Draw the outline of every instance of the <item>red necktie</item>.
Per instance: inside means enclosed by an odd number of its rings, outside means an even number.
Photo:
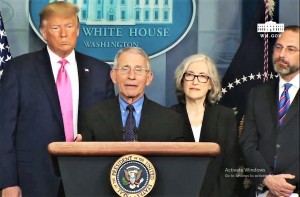
[[[65,135],[66,141],[74,141],[73,119],[72,96],[72,90],[70,80],[66,71],[65,67],[68,62],[67,60],[63,58],[58,62],[62,65],[61,66],[58,72],[56,84],[60,103],[63,120]]]

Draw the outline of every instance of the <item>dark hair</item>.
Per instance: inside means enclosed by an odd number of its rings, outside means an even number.
[[[286,26],[284,29],[285,31],[288,30],[296,32],[299,32],[300,30],[300,26],[296,25],[289,25],[291,26]]]

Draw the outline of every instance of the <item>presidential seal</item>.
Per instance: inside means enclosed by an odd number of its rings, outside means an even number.
[[[151,191],[154,186],[156,178],[156,172],[154,167],[149,160],[142,156],[133,154],[129,154],[121,157],[116,161],[112,167],[110,174],[110,181],[113,188],[116,193],[120,196],[126,196],[130,197],[137,196],[145,196]]]

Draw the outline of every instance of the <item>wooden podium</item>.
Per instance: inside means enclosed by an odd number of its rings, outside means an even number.
[[[103,196],[117,196],[110,183],[110,171],[115,161],[123,155],[132,154],[138,154],[148,159],[153,165],[156,171],[156,184],[148,196],[198,196],[200,191],[203,179],[210,159],[221,152],[218,144],[214,143],[176,142],[55,142],[48,145],[48,149],[53,158],[55,168],[57,173],[61,175],[64,187],[65,193],[67,197],[75,197],[80,196],[84,197]]]

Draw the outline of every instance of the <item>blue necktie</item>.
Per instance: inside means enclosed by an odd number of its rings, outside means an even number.
[[[125,127],[124,140],[127,141],[135,141],[135,134],[136,124],[135,119],[133,114],[134,110],[135,110],[133,105],[129,104],[127,107],[127,109],[129,112],[129,113],[126,120]]]
[[[284,90],[282,94],[281,95],[279,102],[279,112],[278,114],[279,126],[281,125],[283,121],[290,106],[290,97],[288,92],[289,88],[293,85],[289,83],[285,83],[287,84],[284,84]]]

